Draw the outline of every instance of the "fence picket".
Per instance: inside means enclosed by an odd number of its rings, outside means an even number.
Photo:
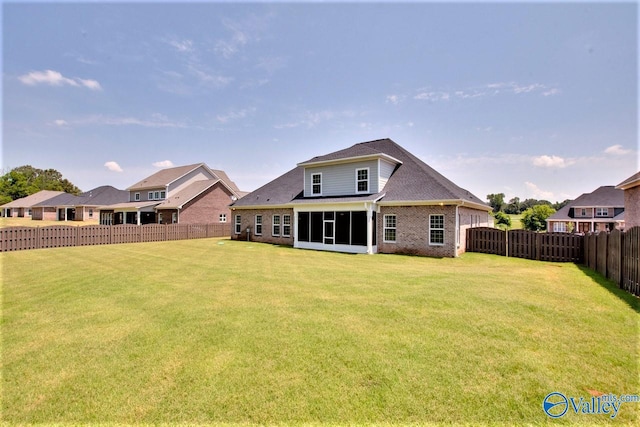
[[[0,228],[0,252],[47,248],[145,242],[156,242],[192,238],[225,237],[230,236],[230,228],[222,224],[206,224],[200,225],[178,224],[164,225],[154,224],[146,225],[117,225],[113,226],[97,225],[81,226],[13,227]]]

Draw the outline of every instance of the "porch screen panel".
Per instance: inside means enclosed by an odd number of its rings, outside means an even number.
[[[309,237],[310,239],[309,232],[310,228],[309,227],[309,212],[298,212],[298,241],[309,242]]]
[[[351,212],[336,212],[335,238],[337,244],[341,244],[350,245],[350,238]]]
[[[367,223],[366,212],[362,211],[355,211],[351,213],[351,245],[366,246],[367,244]]]
[[[324,232],[323,219],[323,212],[311,212],[310,217],[311,215],[310,228],[311,242],[319,243],[323,243]]]

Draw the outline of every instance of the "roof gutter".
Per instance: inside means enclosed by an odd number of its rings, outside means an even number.
[[[462,206],[468,207],[489,212],[493,209],[488,206],[481,204],[473,202],[468,201],[463,199],[446,199],[444,200],[435,200],[423,201],[419,200],[415,201],[408,200],[400,201],[380,201],[378,204],[381,206],[443,206],[447,205]]]

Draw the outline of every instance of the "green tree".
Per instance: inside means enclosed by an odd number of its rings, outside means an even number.
[[[60,172],[54,169],[50,169],[42,170],[29,165],[25,165],[13,169],[0,177],[0,201],[7,202],[30,195],[42,190],[62,191],[73,194],[78,194],[82,191],[68,180],[64,178]]]
[[[524,229],[534,231],[541,231],[546,230],[547,227],[546,222],[547,218],[552,215],[555,211],[550,205],[546,204],[540,204],[532,207],[528,209],[523,212],[521,221]]]
[[[515,197],[510,200],[504,209],[505,213],[515,215],[520,214],[521,212],[520,200],[519,197]]]
[[[506,228],[510,228],[511,226],[511,219],[508,215],[503,212],[498,212],[494,214],[494,217],[498,226],[503,225],[505,229]]]
[[[504,197],[505,197],[504,193],[499,193],[495,194],[490,194],[486,197],[489,203],[489,204],[493,209],[493,213],[503,210],[504,202]]]

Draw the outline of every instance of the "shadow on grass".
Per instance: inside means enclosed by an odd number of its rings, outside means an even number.
[[[640,298],[639,298],[620,288],[616,283],[584,265],[577,265],[578,268],[587,276],[624,302],[637,313],[640,313]]]

